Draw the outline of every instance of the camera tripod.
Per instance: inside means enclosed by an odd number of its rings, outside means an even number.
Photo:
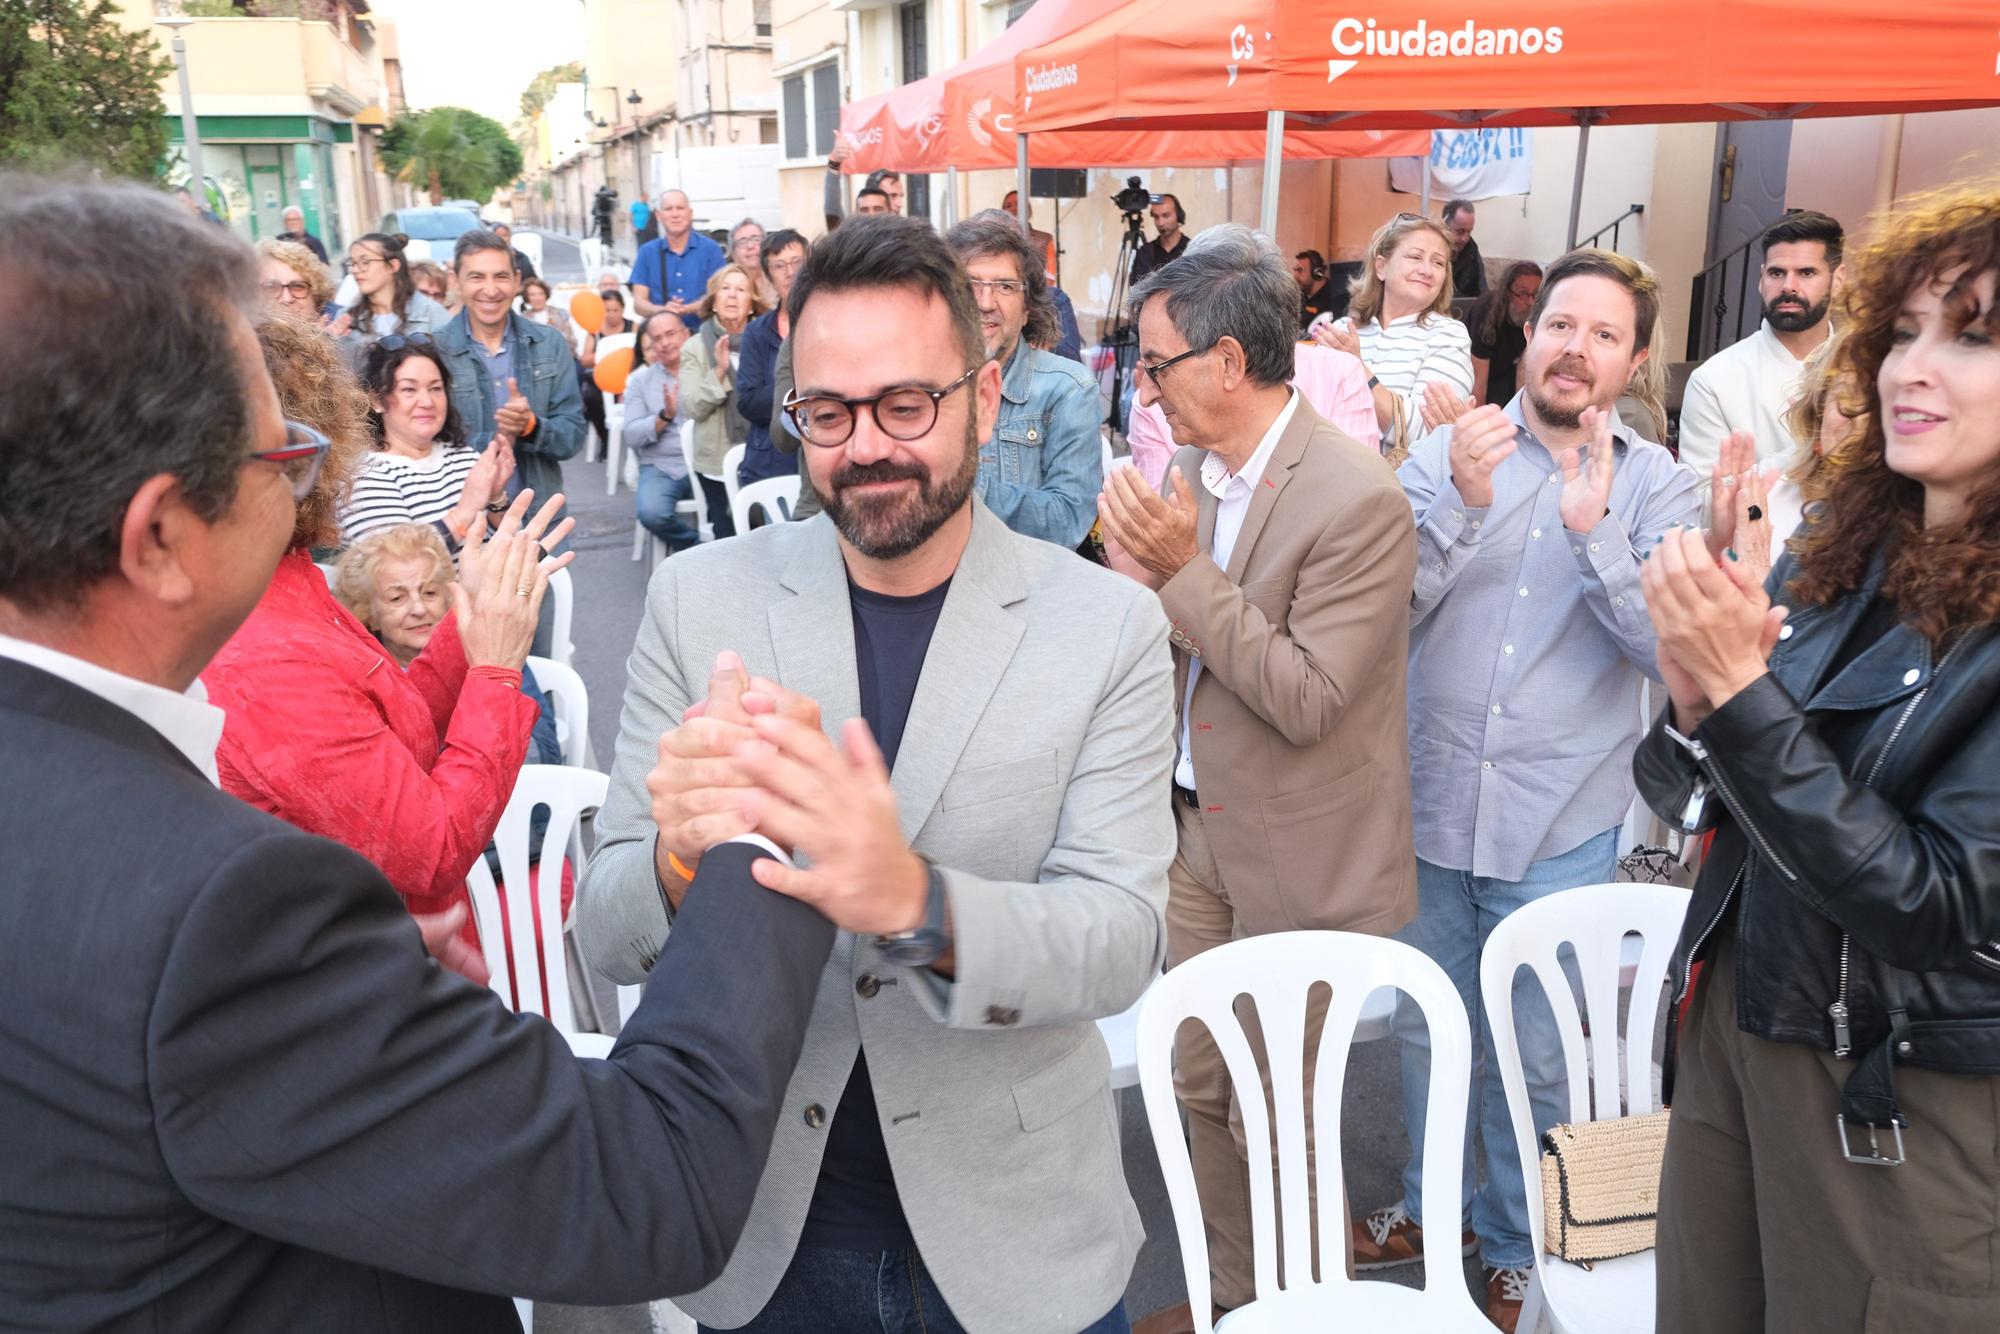
[[[1119,435],[1125,434],[1124,391],[1126,380],[1137,359],[1137,325],[1125,318],[1124,309],[1133,261],[1145,243],[1142,213],[1125,209],[1123,216],[1126,227],[1114,264],[1110,295],[1100,328],[1102,344],[1112,348],[1114,355],[1111,401],[1106,423]]]

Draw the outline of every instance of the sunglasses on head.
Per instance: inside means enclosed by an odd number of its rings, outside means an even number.
[[[407,347],[429,347],[434,345],[434,341],[428,333],[419,331],[408,334],[392,334],[384,336],[377,340],[377,346],[383,350],[392,353]]]

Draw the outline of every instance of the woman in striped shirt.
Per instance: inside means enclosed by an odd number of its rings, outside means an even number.
[[[1384,446],[1394,452],[1422,435],[1425,388],[1432,383],[1446,384],[1461,401],[1471,396],[1473,385],[1469,330],[1450,314],[1452,244],[1441,223],[1405,212],[1379,230],[1371,241],[1369,262],[1345,320],[1318,327],[1313,333],[1320,342],[1358,356],[1368,372]]]
[[[397,524],[418,523],[434,527],[455,553],[481,511],[505,510],[506,484],[514,469],[513,441],[498,430],[483,453],[466,446],[464,425],[451,403],[449,374],[435,345],[426,334],[384,336],[370,349],[362,377],[371,402],[370,422],[375,434],[375,450],[354,482],[340,516],[343,545]]]

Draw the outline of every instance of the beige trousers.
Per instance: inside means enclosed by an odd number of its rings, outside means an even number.
[[[1228,1310],[1246,1304],[1256,1297],[1247,1146],[1238,1103],[1219,1048],[1203,1025],[1192,1023],[1183,1026],[1176,1043],[1176,1092],[1188,1118],[1190,1154],[1201,1204],[1210,1262],[1213,1301]],[[1169,968],[1244,935],[1213,857],[1200,814],[1175,795],[1174,802],[1178,827],[1178,851],[1169,873],[1170,893],[1166,916]],[[1305,1033],[1306,1129],[1312,1216],[1316,1218],[1317,1182],[1310,1095],[1326,1007],[1325,996],[1315,996],[1308,1012]],[[1245,1000],[1236,1009],[1252,1051],[1257,1054],[1267,1107],[1273,1094],[1261,1031],[1254,1008]],[[1276,1183],[1275,1135],[1272,1161],[1263,1168],[1273,1174],[1273,1198],[1283,1207]],[[1351,1234],[1342,1230],[1341,1245],[1351,1249]]]

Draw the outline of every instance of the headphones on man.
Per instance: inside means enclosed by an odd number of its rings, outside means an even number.
[[[1171,201],[1174,207],[1178,225],[1184,225],[1188,219],[1184,208],[1176,195],[1169,193],[1164,193],[1154,196],[1155,202]]]
[[[1329,271],[1328,264],[1322,255],[1316,250],[1309,249],[1298,254],[1295,258],[1305,259],[1308,263],[1311,277],[1314,282],[1321,282],[1325,280]]]

